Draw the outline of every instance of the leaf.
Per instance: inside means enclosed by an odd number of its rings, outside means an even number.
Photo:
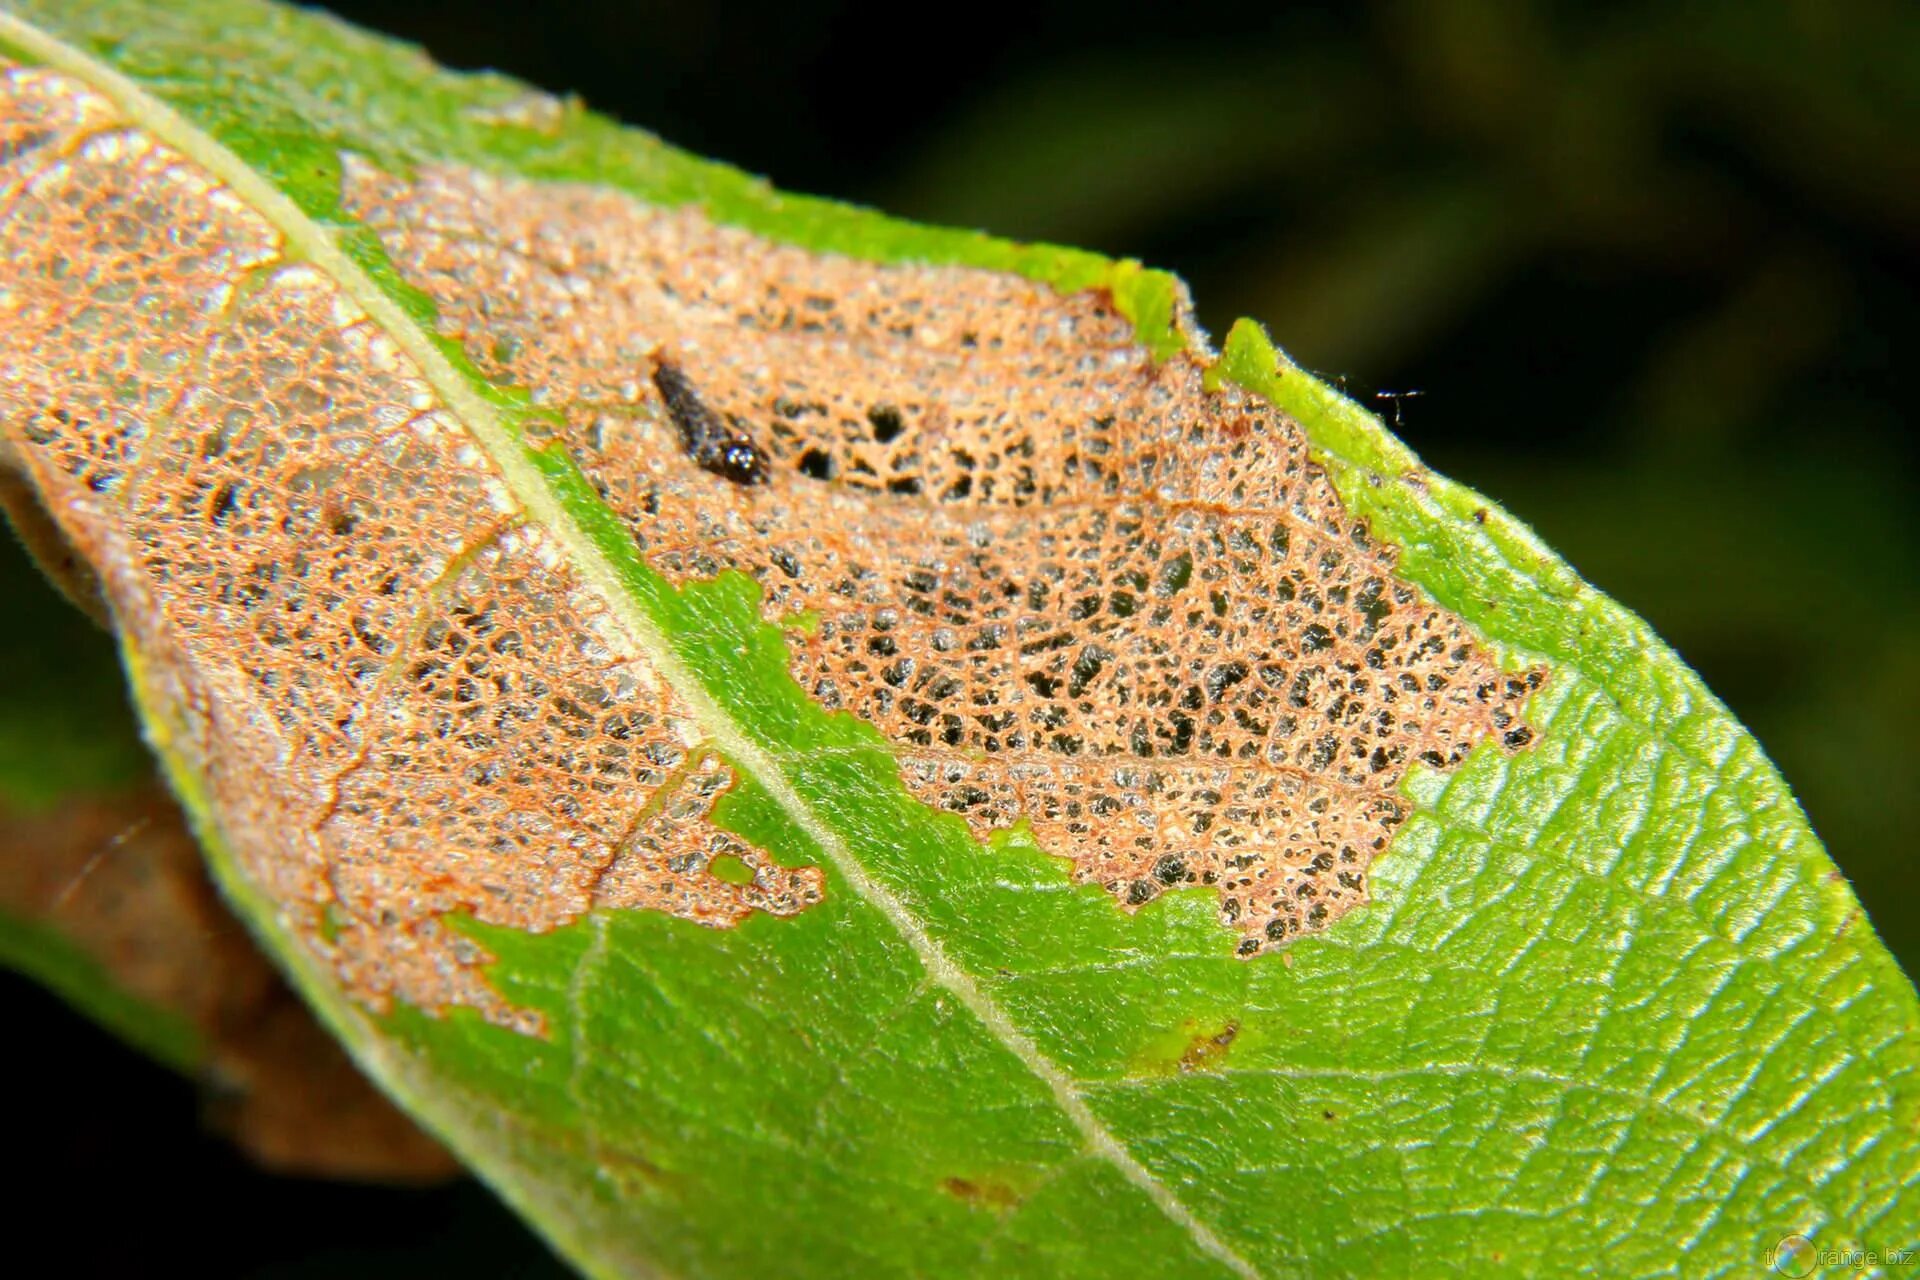
[[[77,614],[64,609],[11,547],[0,545],[0,579],[10,610],[6,670],[68,694],[63,712],[23,682],[0,707],[0,962],[45,985],[104,1027],[155,1059],[205,1085],[208,1117],[258,1163],[287,1173],[416,1182],[446,1177],[455,1168],[450,1157],[369,1086],[220,901],[181,813],[141,759],[111,641]]]
[[[459,77],[311,14],[209,0],[182,6],[33,4],[0,21],[8,89],[0,417],[11,454],[105,588],[148,728],[229,893],[362,1063],[581,1266],[597,1274],[1541,1274],[1577,1255],[1605,1273],[1744,1270],[1793,1232],[1831,1248],[1892,1248],[1916,1235],[1915,998],[1759,749],[1660,642],[1487,501],[1427,472],[1372,419],[1237,325],[1216,360],[1190,328],[1178,284],[1137,264],[923,228],[774,191],[496,77]]]

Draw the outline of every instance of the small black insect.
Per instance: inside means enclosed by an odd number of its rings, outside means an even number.
[[[742,429],[726,421],[700,399],[690,380],[676,365],[656,357],[652,379],[680,433],[683,448],[698,466],[731,482],[743,485],[763,484],[769,479],[769,467],[764,453]]]

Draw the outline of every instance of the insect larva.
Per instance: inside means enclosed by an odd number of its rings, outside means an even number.
[[[767,458],[758,446],[738,424],[725,421],[701,399],[684,372],[673,363],[656,357],[652,379],[680,433],[683,448],[699,467],[739,485],[765,484],[769,477]]]

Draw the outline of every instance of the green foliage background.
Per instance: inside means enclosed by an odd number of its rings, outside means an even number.
[[[1164,9],[1066,5],[1036,17],[984,6],[940,43],[895,27],[891,6],[823,3],[705,8],[605,1],[528,14],[518,4],[336,4],[345,16],[424,42],[441,61],[510,70],[796,188],[863,199],[904,215],[1131,254],[1183,272],[1216,332],[1235,314],[1259,316],[1297,359],[1359,393],[1421,390],[1400,404],[1399,432],[1438,469],[1498,497],[1602,588],[1647,617],[1707,678],[1778,760],[1890,946],[1911,971],[1920,955],[1920,922],[1906,915],[1920,788],[1904,729],[1920,710],[1911,408],[1920,380],[1907,360],[1920,269],[1920,176],[1909,140],[1920,132],[1920,17],[1908,6],[1862,2],[1578,6],[1489,2],[1257,8],[1178,27]]]

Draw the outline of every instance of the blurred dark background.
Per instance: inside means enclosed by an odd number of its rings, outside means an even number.
[[[1208,7],[1188,18],[1166,4],[907,6],[806,0],[760,3],[342,0],[329,6],[350,19],[423,44],[444,64],[508,71],[792,188],[872,204],[906,216],[1133,255],[1183,274],[1215,335],[1241,314],[1259,318],[1294,357],[1376,406],[1435,467],[1486,492],[1533,525],[1592,581],[1648,618],[1760,737],[1909,972],[1920,962],[1920,924],[1911,911],[1920,786],[1908,730],[1920,722],[1920,590],[1915,570],[1920,230],[1920,5],[1854,0],[1552,4],[1520,0]],[[193,1093],[11,980],[8,997],[73,1046],[43,1055],[48,1120],[23,1145],[49,1154],[38,1195],[102,1205],[101,1263],[192,1259],[205,1275],[416,1274],[480,1261],[487,1275],[559,1275],[538,1244],[471,1184],[431,1193],[329,1188],[254,1174],[196,1127]]]

